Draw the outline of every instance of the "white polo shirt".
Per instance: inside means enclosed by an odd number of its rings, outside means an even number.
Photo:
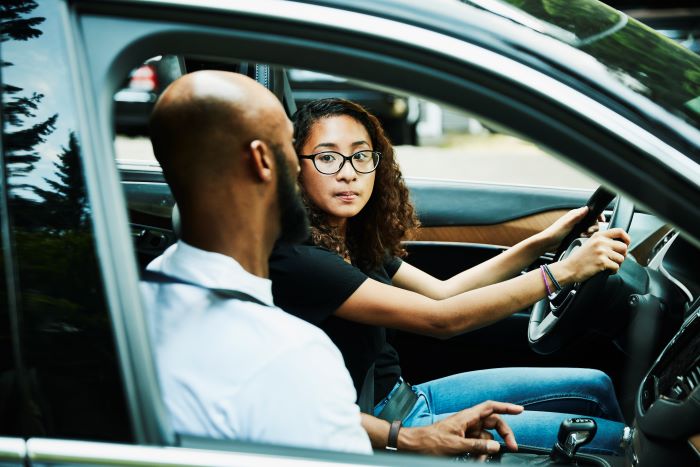
[[[221,298],[202,288],[180,284],[143,283],[143,288],[163,395],[174,429],[178,433],[371,454],[371,444],[361,424],[359,408],[355,403],[356,393],[340,352],[321,330],[273,306],[270,281],[248,273],[231,257],[198,249],[180,241],[149,265],[148,269],[209,287],[238,290],[266,303],[269,307],[238,300]]]

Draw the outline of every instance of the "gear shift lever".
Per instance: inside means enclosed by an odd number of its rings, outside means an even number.
[[[595,420],[588,418],[572,418],[562,421],[560,426],[557,438],[558,440],[553,447],[550,456],[551,460],[556,463],[565,464],[571,464],[578,449],[593,440],[597,430],[597,426]]]

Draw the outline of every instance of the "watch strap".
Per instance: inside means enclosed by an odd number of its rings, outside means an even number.
[[[399,432],[402,426],[402,420],[394,420],[391,424],[389,432],[387,444],[385,449],[392,451],[398,451],[398,438]]]

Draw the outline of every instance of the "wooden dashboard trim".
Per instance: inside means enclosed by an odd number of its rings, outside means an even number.
[[[509,247],[547,228],[569,210],[552,210],[497,224],[489,225],[461,226],[441,226],[421,227],[417,233],[415,240],[420,241],[455,242],[485,244]]]

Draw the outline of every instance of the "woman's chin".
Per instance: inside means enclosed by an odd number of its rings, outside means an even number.
[[[361,211],[362,207],[358,204],[345,204],[338,206],[337,204],[331,207],[327,211],[330,216],[340,219],[347,219],[351,218],[355,216]]]

